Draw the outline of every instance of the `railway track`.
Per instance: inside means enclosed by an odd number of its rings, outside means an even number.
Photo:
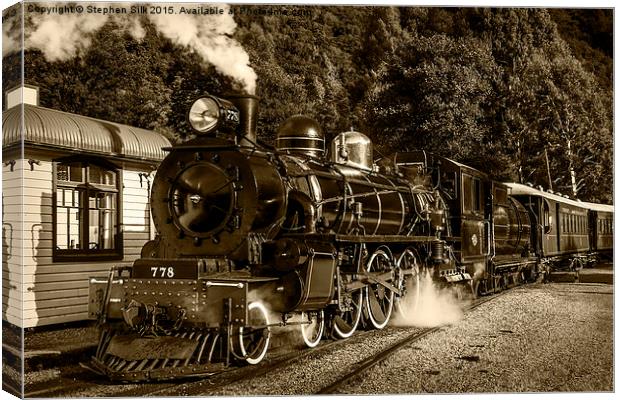
[[[274,349],[272,359],[267,359],[260,364],[216,373],[206,378],[189,378],[182,381],[162,382],[152,382],[147,384],[125,383],[111,383],[104,378],[86,370],[78,371],[77,365],[62,374],[62,379],[52,385],[38,384],[26,390],[25,397],[35,398],[65,396],[88,396],[87,392],[94,387],[102,389],[101,395],[118,397],[173,396],[190,396],[214,394],[219,390],[227,386],[240,381],[248,381],[256,379],[288,366],[303,358],[329,352],[333,349],[352,341],[362,341],[366,337],[379,331],[373,330],[359,332],[349,339],[325,341],[315,348],[292,352],[290,346],[286,352],[281,348],[282,354],[278,354],[278,349]],[[315,394],[325,394],[332,393],[342,386],[373,366],[384,360],[396,351],[428,335],[441,329],[441,327],[420,329],[374,355],[354,364],[344,376],[340,375],[337,380],[319,390]],[[510,291],[506,291],[476,300],[465,311],[470,311]]]
[[[177,385],[147,393],[150,396],[170,396],[174,395],[191,396],[216,394],[217,390],[241,380],[247,381],[261,377],[292,364],[296,361],[314,354],[328,352],[333,348],[338,347],[352,339],[361,340],[366,336],[378,331],[361,331],[352,338],[327,342],[315,348],[306,350],[292,355],[287,355],[266,364],[255,367],[248,373],[246,368],[215,376],[208,381],[204,381],[182,385]],[[340,377],[330,385],[320,390],[315,394],[327,394],[331,393],[343,384],[349,381],[377,363],[382,361],[395,351],[428,335],[441,329],[440,327],[422,329],[390,346],[379,353],[361,362],[355,364],[354,368],[346,374],[344,378]],[[500,296],[510,290],[506,290],[497,294],[477,300],[467,308],[467,312],[479,306]]]
[[[62,374],[62,379],[50,386],[44,382],[33,385],[26,390],[25,397],[40,398],[74,395],[87,390],[93,386],[106,387],[110,388],[113,396],[118,397],[178,395],[191,395],[212,392],[233,382],[241,380],[248,380],[263,376],[274,370],[292,364],[297,360],[318,351],[328,351],[332,347],[346,342],[350,339],[326,341],[315,348],[291,352],[290,346],[287,353],[277,355],[270,360],[266,360],[259,365],[248,366],[241,368],[235,368],[228,371],[219,372],[207,377],[195,378],[188,378],[181,381],[161,382],[151,382],[147,384],[131,383],[111,383],[107,379],[81,367],[71,367]],[[362,337],[370,332],[360,332],[356,337]],[[278,348],[272,350],[276,355]]]
[[[375,365],[383,361],[400,349],[405,347],[435,332],[439,331],[442,327],[437,325],[437,327],[427,328],[412,334],[384,349],[380,352],[352,365],[351,369],[343,376],[340,376],[330,384],[315,392],[315,394],[335,394],[339,388],[343,387],[357,377]],[[508,289],[497,294],[475,300],[473,304],[468,307],[465,311],[470,311],[508,292]]]
[[[207,380],[173,385],[151,391],[141,396],[185,396],[208,395],[214,393],[218,390],[231,384],[242,380],[247,381],[267,375],[274,371],[292,364],[297,361],[303,358],[319,352],[326,352],[355,338],[360,339],[372,331],[360,332],[353,337],[345,339],[327,341],[316,347],[279,356],[272,360],[253,366],[249,366],[218,374],[211,377]],[[125,398],[132,393],[121,393]]]

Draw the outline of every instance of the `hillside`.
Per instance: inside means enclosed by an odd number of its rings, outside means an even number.
[[[74,44],[41,40],[44,18],[26,17],[25,82],[41,87],[41,102],[48,107],[157,130],[176,140],[188,132],[184,116],[189,102],[202,93],[222,94],[256,85],[256,93],[261,99],[260,134],[265,141],[271,141],[279,124],[291,114],[304,113],[317,119],[330,137],[352,127],[369,135],[377,144],[377,154],[420,148],[446,155],[489,172],[493,177],[548,186],[545,153],[549,156],[554,188],[586,200],[612,202],[613,10],[343,7],[289,6],[266,6],[244,6],[245,11],[219,21],[203,15],[194,19],[109,17],[90,25],[56,25],[79,31]],[[4,91],[18,82],[19,53],[3,51]],[[244,67],[243,76],[226,72],[227,60],[215,57],[220,53]],[[213,40],[215,34],[226,51],[214,51],[199,40]],[[184,37],[187,22],[195,23],[199,38]],[[10,38],[12,20],[7,17],[3,26]],[[577,176],[573,186],[570,170]],[[209,24],[222,24],[216,29]]]

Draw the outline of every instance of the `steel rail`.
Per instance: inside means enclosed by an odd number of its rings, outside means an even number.
[[[350,338],[327,341],[314,348],[310,348],[283,355],[271,361],[263,362],[258,365],[239,368],[215,374],[207,379],[195,382],[187,382],[179,384],[172,384],[167,387],[158,389],[141,394],[143,396],[200,396],[213,394],[219,389],[238,382],[250,380],[264,376],[279,369],[287,366],[302,358],[306,357],[317,352],[329,351],[332,347],[337,347],[347,341],[365,336],[364,334],[369,334],[373,331],[358,332],[358,333]],[[182,394],[179,392],[171,392],[173,388],[177,388],[182,389]],[[127,397],[126,393],[121,393],[122,397]]]
[[[215,392],[219,389],[240,381],[245,381],[261,377],[293,363],[298,360],[318,352],[327,352],[334,347],[339,347],[348,341],[362,339],[366,336],[378,332],[375,330],[359,331],[353,336],[349,338],[322,342],[319,346],[301,351],[288,352],[271,360],[266,360],[258,365],[235,368],[214,373],[208,377],[196,378],[187,378],[182,381],[162,382],[152,382],[147,385],[134,382],[110,382],[110,386],[120,386],[131,385],[132,387],[122,389],[109,395],[114,397],[151,396],[186,396],[207,395]],[[401,340],[377,354],[355,364],[354,368],[343,377],[315,393],[326,394],[331,393],[363,372],[380,362],[399,349],[441,329],[440,326],[419,331]],[[45,388],[33,388],[25,393],[25,397],[47,397],[61,395],[69,395],[77,390],[86,390],[91,387],[103,385],[102,379],[97,379],[96,375],[92,374],[95,384],[91,381],[61,382],[57,385]],[[469,311],[510,291],[510,289],[477,300],[466,310]]]
[[[358,376],[372,367],[385,360],[391,355],[400,349],[442,329],[442,326],[436,326],[438,327],[426,328],[410,335],[377,353],[359,362],[355,363],[351,369],[344,376],[340,376],[330,384],[313,393],[315,394],[334,394],[340,388],[344,386],[354,378]],[[480,306],[501,296],[511,290],[505,290],[494,295],[478,299],[465,310],[468,312]]]

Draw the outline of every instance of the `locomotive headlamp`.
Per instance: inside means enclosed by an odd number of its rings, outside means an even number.
[[[239,123],[239,112],[231,102],[214,96],[207,96],[197,99],[192,105],[188,113],[188,122],[193,130],[200,134],[210,133],[216,129],[234,129]]]

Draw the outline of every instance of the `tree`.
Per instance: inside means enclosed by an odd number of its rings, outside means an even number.
[[[486,106],[492,93],[489,79],[495,72],[495,67],[489,51],[478,40],[470,38],[454,39],[444,34],[433,34],[429,36],[414,36],[399,49],[386,74],[380,88],[367,100],[367,110],[373,123],[373,136],[378,137],[382,136],[391,138],[387,145],[390,150],[400,149],[404,150],[425,149],[460,160],[475,161],[483,147],[488,128]]]

